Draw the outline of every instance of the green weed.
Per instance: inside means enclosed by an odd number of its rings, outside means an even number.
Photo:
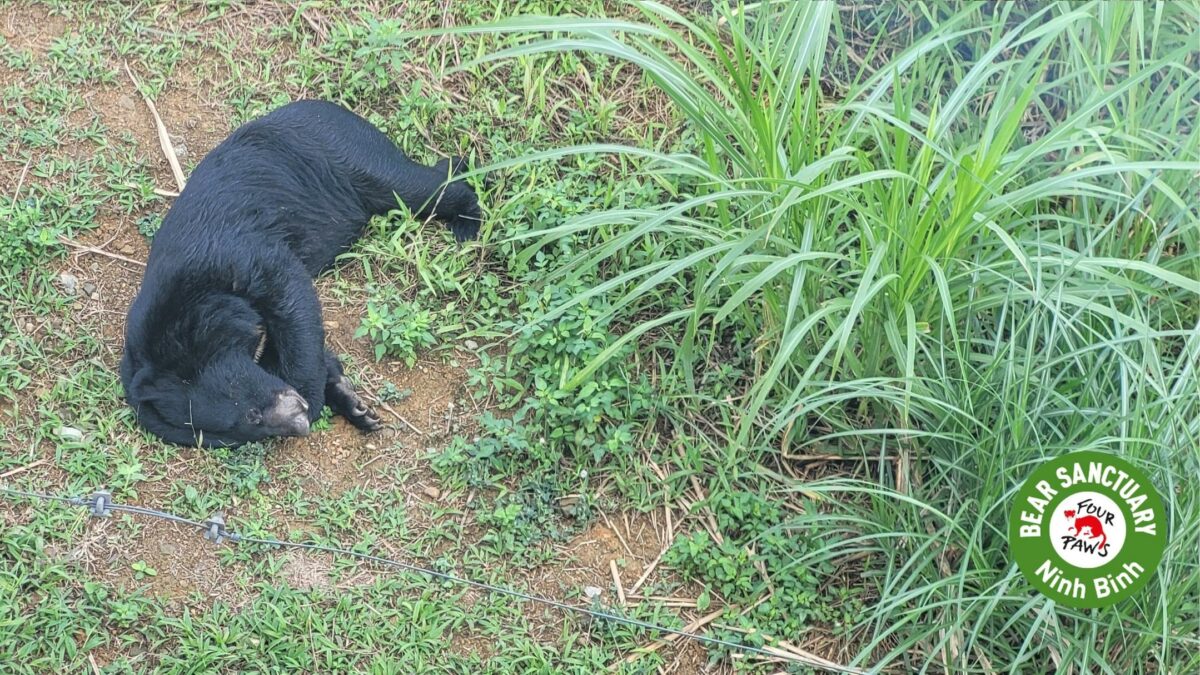
[[[434,346],[436,340],[431,330],[434,324],[433,313],[412,302],[399,301],[393,304],[384,302],[368,302],[366,315],[355,333],[355,338],[368,337],[374,345],[375,356],[377,360],[386,355],[402,358],[410,368],[415,364],[418,351]]]

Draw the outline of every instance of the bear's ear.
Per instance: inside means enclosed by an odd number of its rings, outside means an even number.
[[[130,391],[126,392],[127,399],[141,403],[160,403],[177,398],[177,392],[179,384],[179,379],[168,373],[160,373],[148,363],[135,373],[130,383]]]
[[[132,400],[136,400],[143,401],[153,397],[152,374],[153,369],[148,363],[135,370],[130,380],[126,393],[126,397]]]

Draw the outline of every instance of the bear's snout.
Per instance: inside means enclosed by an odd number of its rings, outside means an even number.
[[[309,421],[307,413],[309,406],[305,399],[293,389],[286,389],[277,395],[275,403],[263,412],[263,424],[268,428],[270,435],[285,436],[307,436],[310,429]]]

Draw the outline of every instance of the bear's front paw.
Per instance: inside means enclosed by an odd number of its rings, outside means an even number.
[[[374,432],[384,428],[377,414],[360,399],[349,379],[343,375],[327,393],[327,400],[334,412],[343,416],[352,424],[359,429],[366,432]]]
[[[359,429],[365,432],[376,432],[383,428],[382,422],[372,410],[364,405],[360,405],[350,414],[346,415],[347,420]]]

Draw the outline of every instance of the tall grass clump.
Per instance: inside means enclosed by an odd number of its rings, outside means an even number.
[[[632,2],[633,18],[521,17],[455,31],[502,34],[509,46],[481,56],[469,67],[557,52],[586,52],[635,66],[672,102],[683,130],[671,149],[597,145],[562,148],[493,164],[494,170],[579,154],[619,153],[647,161],[647,172],[673,186],[673,199],[654,208],[612,208],[510,238],[525,259],[564,239],[584,241],[552,274],[590,283],[542,318],[550,322],[575,305],[603,295],[611,318],[626,329],[618,342],[561,378],[564,389],[579,387],[606,360],[634,341],[662,356],[662,386],[681,422],[703,413],[717,448],[709,467],[725,486],[773,473],[781,500],[800,493],[821,503],[786,527],[829,535],[792,565],[834,564],[856,569],[871,601],[856,626],[850,652],[854,665],[954,671],[1194,672],[1200,668],[1200,503],[1194,477],[1200,469],[1200,219],[1197,204],[1200,10],[1195,3],[912,3],[854,6],[788,0],[716,6],[711,15],[683,14],[660,3]],[[1168,506],[1171,540],[1162,568],[1141,595],[1105,611],[1061,608],[1030,591],[1008,556],[1005,532],[1011,493],[1042,459],[1082,448],[1119,453],[1149,471]],[[816,448],[863,459],[870,481],[839,476],[803,483],[771,471]],[[708,392],[703,373],[731,364],[744,373],[737,396]]]

